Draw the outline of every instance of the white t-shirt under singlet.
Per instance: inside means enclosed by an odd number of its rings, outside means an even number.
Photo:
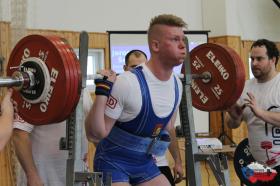
[[[140,87],[137,77],[133,73],[128,71],[118,76],[111,93],[113,99],[108,102],[105,112],[106,115],[114,119],[124,122],[129,121],[133,119],[139,114],[142,104],[142,99]],[[150,93],[154,112],[157,116],[161,117],[165,117],[170,114],[174,106],[175,98],[174,83],[173,74],[168,81],[161,81],[157,78],[154,75],[147,67],[145,64],[142,64],[143,68],[143,73],[149,88]],[[166,156],[159,156],[155,157],[156,164],[159,166],[168,166],[168,162]],[[181,101],[182,89],[182,84],[179,78],[177,76],[176,78],[179,90],[179,96],[178,103],[176,106],[177,109]]]
[[[139,114],[142,104],[142,99],[140,87],[139,83],[136,76],[132,72],[128,71],[118,76],[112,90],[111,95],[114,99],[110,104],[109,100],[105,112],[105,114],[111,118],[116,119],[123,122],[129,121],[133,119]],[[174,82],[173,75],[166,81],[162,81],[155,77],[153,73],[149,70],[145,64],[142,64],[143,68],[143,73],[145,77],[146,81],[148,85],[151,97],[153,109],[155,113],[158,117],[165,117],[169,115],[172,110],[174,106],[175,100]],[[182,84],[179,78],[177,76],[176,78],[179,90],[179,96],[178,103],[176,106],[177,109],[181,101],[182,89]]]

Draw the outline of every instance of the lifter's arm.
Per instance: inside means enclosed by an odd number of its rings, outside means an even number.
[[[96,95],[96,97],[93,105],[89,113],[86,118],[85,124],[86,134],[89,141],[93,142],[104,138],[108,135],[112,128],[116,120],[110,118],[105,115],[106,104],[108,99],[108,97],[104,95]],[[100,73],[101,75],[109,77],[106,79],[111,82],[115,82],[116,78],[116,73],[110,70],[102,70]]]
[[[183,170],[181,157],[178,143],[176,135],[175,127],[174,126],[176,120],[177,114],[177,110],[173,115],[168,125],[167,124],[167,129],[169,133],[171,141],[171,142],[169,146],[169,150],[174,160],[175,165],[174,165],[173,169],[175,181],[175,183],[179,183],[183,178]]]
[[[108,135],[112,128],[116,120],[110,118],[106,116],[104,112],[105,112],[106,104],[108,98],[105,96],[97,95],[94,103],[89,113],[86,118],[85,124],[86,126],[86,134],[89,141],[94,142],[95,142],[104,138]]]

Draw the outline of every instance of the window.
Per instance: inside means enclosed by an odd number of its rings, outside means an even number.
[[[93,91],[95,88],[94,82],[93,78],[94,76],[99,70],[104,69],[104,50],[102,49],[89,49],[88,53],[87,70],[87,78],[88,76],[86,83],[87,88],[91,91]],[[79,58],[78,53],[79,55],[79,49],[75,49],[76,54]]]

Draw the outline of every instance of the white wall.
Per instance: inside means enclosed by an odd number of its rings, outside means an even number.
[[[201,0],[143,0],[139,1],[133,0],[79,0],[81,1],[73,0],[28,0],[29,5],[28,16],[28,20],[27,24],[28,28],[74,30],[78,31],[83,30],[98,32],[104,32],[110,30],[146,30],[148,26],[150,18],[161,13],[170,13],[175,14],[183,18],[189,25],[189,29],[202,30],[201,11]]]
[[[211,30],[210,36],[233,35],[241,36],[242,40],[255,40],[259,38],[265,38],[270,39],[276,41],[280,41],[280,25],[279,27],[280,19],[280,9],[276,6],[272,0],[202,0],[203,14],[203,28]]]
[[[202,9],[203,29],[212,31],[208,34],[211,36],[221,36],[226,35],[226,20],[225,13],[226,15],[225,8],[225,1],[223,0],[202,0]]]
[[[146,30],[148,26],[150,18],[161,13],[170,13],[175,14],[183,18],[188,24],[190,30],[211,30],[210,36],[235,35],[240,36],[244,40],[255,40],[259,38],[267,38],[276,41],[280,41],[280,9],[276,6],[272,0],[143,0],[139,1],[133,0],[62,0],[20,0],[28,2],[28,8],[27,27],[37,29],[71,30],[76,31],[86,30],[92,32],[104,32],[110,30]],[[10,4],[11,0],[0,0],[0,20],[11,21]]]
[[[280,9],[276,6],[272,0],[257,0],[258,3],[255,3],[255,0],[251,0],[242,6],[241,5],[242,0],[237,0],[239,1],[239,5],[240,9],[242,7],[244,13],[242,17],[244,26],[240,26],[241,30],[241,33],[244,38],[265,38],[270,39],[276,41],[280,41]],[[252,25],[253,27],[249,26]],[[251,23],[256,23],[254,24]]]
[[[10,21],[11,14],[10,13],[11,8],[10,7],[10,1],[8,0],[0,0],[0,22],[1,20],[4,21]]]

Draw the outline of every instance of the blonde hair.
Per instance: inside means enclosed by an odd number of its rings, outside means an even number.
[[[148,31],[149,30],[155,25],[159,25],[157,24],[163,25],[179,27],[185,27],[186,29],[187,25],[183,20],[183,19],[174,15],[170,14],[161,14],[163,15],[159,15],[151,19],[149,27]]]
[[[148,30],[148,40],[150,40],[150,36],[152,32],[154,26],[157,25],[162,25],[178,27],[187,28],[187,25],[185,21],[181,18],[177,16],[170,14],[160,14],[162,15],[155,16],[155,17],[151,19],[150,24]]]

